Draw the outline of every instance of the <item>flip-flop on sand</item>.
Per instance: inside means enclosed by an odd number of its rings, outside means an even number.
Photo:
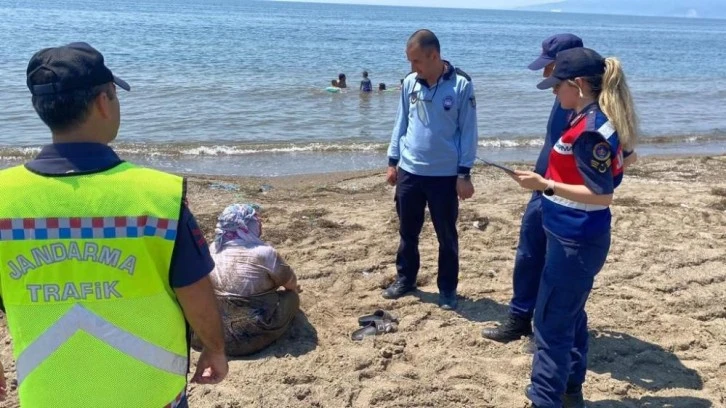
[[[351,338],[355,341],[359,341],[368,336],[373,336],[386,333],[395,332],[397,329],[397,323],[389,320],[378,319],[370,321],[366,326],[360,328],[352,333]]]
[[[362,316],[358,318],[359,325],[364,326],[368,325],[375,321],[381,320],[393,322],[398,323],[398,318],[389,312],[380,309],[371,314]]]

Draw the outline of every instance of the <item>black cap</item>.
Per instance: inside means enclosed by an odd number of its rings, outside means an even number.
[[[603,75],[605,71],[605,59],[594,50],[580,47],[562,51],[557,54],[555,61],[555,68],[552,75],[538,84],[536,87],[542,90],[551,88],[563,81],[580,77],[587,77]]]
[[[105,66],[103,55],[88,44],[83,42],[77,42],[59,47],[47,48],[39,51],[31,58],[27,68],[27,85],[32,95],[46,95],[57,94],[82,89],[89,89],[96,86],[111,82],[130,92],[130,87],[128,83],[117,77]]]
[[[527,67],[531,70],[537,71],[552,63],[555,59],[557,54],[562,51],[573,48],[583,47],[583,42],[581,38],[573,34],[565,33],[551,36],[543,41],[542,46],[542,54],[533,62]]]

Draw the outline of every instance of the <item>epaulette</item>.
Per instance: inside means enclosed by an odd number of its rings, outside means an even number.
[[[455,69],[456,74],[463,77],[469,81],[470,82],[472,82],[472,80],[470,76],[462,70],[458,68]]]

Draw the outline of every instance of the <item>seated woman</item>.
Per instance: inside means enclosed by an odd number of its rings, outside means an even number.
[[[228,356],[241,356],[251,354],[261,350],[279,338],[290,326],[299,308],[299,288],[295,273],[283,260],[275,249],[261,240],[262,224],[258,214],[259,206],[234,204],[227,207],[218,218],[214,242],[209,249],[215,262],[215,267],[210,276],[215,289],[222,317],[226,351]],[[195,349],[202,345],[194,335],[191,343]]]

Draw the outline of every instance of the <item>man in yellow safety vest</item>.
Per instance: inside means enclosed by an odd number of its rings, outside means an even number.
[[[41,50],[32,57],[27,68],[27,82],[36,112],[51,131],[53,143],[44,147],[35,159],[23,165],[0,171],[0,285],[0,297],[12,338],[20,404],[24,407],[187,407],[186,389],[189,366],[189,324],[204,344],[192,382],[212,384],[222,381],[228,370],[221,325],[212,286],[207,276],[214,266],[202,233],[186,204],[184,178],[135,165],[121,160],[107,144],[115,139],[120,125],[120,108],[117,87],[130,91],[128,83],[114,76],[106,66],[102,54],[86,43],[76,43]],[[7,394],[4,374],[0,366],[0,400]]]

